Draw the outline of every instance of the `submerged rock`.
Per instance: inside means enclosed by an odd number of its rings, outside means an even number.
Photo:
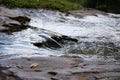
[[[10,33],[22,30],[27,28],[28,26],[29,28],[28,24],[30,21],[30,19],[21,12],[17,10],[12,10],[4,7],[0,7],[0,32],[6,32]]]

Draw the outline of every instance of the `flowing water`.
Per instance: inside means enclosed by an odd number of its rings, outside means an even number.
[[[65,14],[55,11],[44,10],[24,9],[18,9],[24,12],[25,14],[31,18],[31,21],[29,25],[33,26],[33,28],[29,28],[25,30],[19,31],[21,32],[15,32],[11,34],[13,35],[3,34],[5,33],[0,34],[0,59],[7,59],[25,57],[36,57],[41,56],[39,57],[46,56],[66,56],[81,57],[87,60],[119,60],[120,58],[120,15],[118,14],[112,14],[108,13],[108,15],[102,15],[98,14],[97,16],[88,16],[81,18],[75,17],[71,15],[67,16]],[[58,43],[63,48],[57,49],[43,48],[39,48],[33,45],[32,43],[45,41],[46,40],[42,37],[40,37],[40,35],[44,35],[48,37],[50,37],[50,34],[53,34],[70,36],[70,37],[78,39],[78,41],[77,43],[73,42],[67,42],[67,44],[62,45]]]

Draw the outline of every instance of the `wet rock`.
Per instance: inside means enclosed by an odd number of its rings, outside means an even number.
[[[20,16],[16,17],[9,17],[10,19],[15,20],[19,22],[23,25],[29,25],[27,24],[31,21],[30,20],[28,17],[24,16]]]
[[[53,49],[57,48],[61,48],[62,46],[54,40],[53,40],[50,38],[46,38],[48,37],[44,38],[47,40],[40,43],[34,43],[32,44],[38,47],[45,47]]]
[[[2,25],[8,29],[2,30],[0,31],[2,32],[6,32],[10,33],[19,31],[29,28],[30,26],[23,25],[19,24],[10,23],[8,24],[4,24]]]
[[[48,72],[48,74],[56,76],[54,75],[57,75],[57,72]]]
[[[5,27],[1,26],[0,27],[0,32],[7,32],[9,29]]]
[[[52,77],[51,80],[59,80],[59,79]]]
[[[97,14],[107,15],[108,14],[102,11],[97,10],[89,8],[84,8],[86,9],[76,10],[72,10],[68,12],[68,13],[77,17],[81,17],[80,18],[82,17],[89,16],[97,16]]]
[[[78,40],[74,38],[72,38],[68,36],[63,35],[61,36],[52,36],[52,38],[58,42],[63,43],[65,40],[68,41],[78,42]]]
[[[17,10],[14,10],[3,7],[0,7],[0,32],[5,32],[10,33],[18,31],[25,29],[29,27],[28,24],[30,21],[30,19],[21,12]]]
[[[44,43],[33,43],[33,45],[39,47],[43,47]]]
[[[59,36],[55,35],[50,37],[51,36],[42,35],[38,35],[41,37],[45,39],[47,41],[44,41],[40,43],[34,43],[32,44],[38,47],[47,47],[53,49],[60,48],[64,46],[61,44],[65,44],[65,43],[70,41],[75,42],[79,41],[78,40],[70,37],[68,36],[63,36],[65,35]]]

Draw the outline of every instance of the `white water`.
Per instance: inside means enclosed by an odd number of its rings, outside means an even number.
[[[35,10],[19,9],[21,10],[28,16],[31,18],[31,19],[30,25],[37,28],[35,29],[29,29],[14,33],[12,34],[14,35],[7,35],[1,34],[1,39],[0,37],[1,43],[2,45],[0,46],[1,50],[1,58],[11,58],[26,57],[45,56],[60,56],[65,54],[63,53],[68,53],[69,55],[73,55],[73,51],[71,50],[77,50],[74,52],[74,56],[75,55],[82,57],[87,60],[94,60],[98,58],[98,59],[102,59],[102,58],[95,55],[90,56],[92,53],[88,51],[89,52],[84,51],[86,50],[88,46],[91,46],[91,49],[95,49],[97,53],[97,51],[96,49],[100,50],[98,49],[105,46],[101,45],[99,45],[99,42],[106,43],[106,42],[110,42],[114,43],[115,46],[120,47],[120,15],[112,14],[107,15],[107,16],[97,14],[99,15],[97,16],[87,16],[83,18],[74,17],[73,15],[65,16],[65,14],[59,12],[44,10]],[[52,34],[65,35],[70,36],[79,40],[79,43],[78,43],[74,45],[67,45],[63,48],[58,50],[52,50],[48,48],[39,48],[32,45],[31,43],[36,42],[40,42],[46,40],[38,35],[44,35],[49,36]],[[91,53],[89,54],[79,54],[81,49],[83,51],[86,53]],[[90,43],[90,45],[86,45],[86,43],[84,45],[84,42],[88,42]],[[120,53],[120,49],[119,51],[118,49],[117,54]],[[96,43],[97,45],[99,47],[96,47]],[[114,18],[114,17],[118,17],[119,18]],[[45,29],[45,31],[43,30],[40,29]],[[7,42],[2,42],[2,41],[6,41]],[[4,39],[3,37],[4,35]]]
[[[35,14],[33,18],[32,16],[32,20],[30,24],[30,25],[35,26],[35,27],[44,29],[52,31],[58,33],[69,36],[77,37],[75,36],[84,37],[88,37],[90,38],[86,41],[92,41],[90,40],[96,41],[97,39],[95,38],[100,37],[102,37],[111,38],[108,40],[113,41],[119,41],[120,39],[120,30],[119,32],[120,28],[120,17],[119,19],[113,18],[110,16],[113,14],[111,14],[108,16],[98,15],[97,17],[95,16],[87,16],[81,19],[80,18],[76,18],[73,16],[64,16],[64,14],[57,12],[53,12],[53,14],[49,14],[50,12],[52,13],[52,11],[43,11],[42,15],[43,14],[47,19],[45,19],[41,18],[41,15],[37,15],[39,14],[35,11],[36,12],[36,16]],[[118,16],[117,14],[116,16]],[[63,22],[60,22],[61,21]]]

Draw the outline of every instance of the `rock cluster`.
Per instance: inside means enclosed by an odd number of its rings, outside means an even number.
[[[5,32],[10,33],[22,30],[27,28],[28,26],[29,28],[28,23],[29,21],[30,23],[30,18],[29,18],[26,16],[21,12],[17,10],[12,10],[4,7],[0,7],[0,32]]]

